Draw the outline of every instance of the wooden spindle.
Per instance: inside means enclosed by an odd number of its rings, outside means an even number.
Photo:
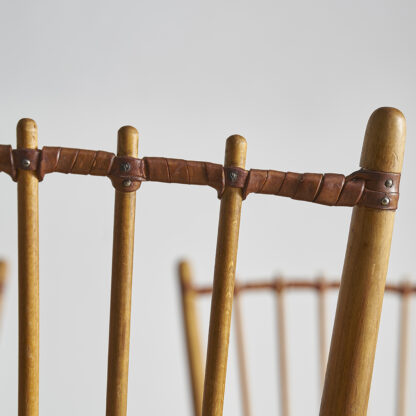
[[[320,371],[320,384],[321,388],[320,395],[324,384],[327,359],[327,323],[326,300],[326,292],[325,279],[323,276],[318,279],[317,284],[318,306],[318,321],[319,343],[319,349]]]
[[[126,416],[127,408],[128,375],[129,363],[130,329],[133,258],[136,199],[136,192],[124,192],[116,190],[115,197],[112,274],[110,318],[107,383],[107,397],[106,412],[107,416]],[[125,126],[118,131],[118,156],[138,157],[138,133],[136,129],[130,126]]]
[[[190,265],[187,261],[181,261],[178,266],[178,275],[180,284],[183,319],[190,377],[194,410],[194,416],[201,416],[202,412],[203,382],[204,384],[204,372],[201,347],[201,341],[199,332],[198,317],[196,305],[196,294],[193,289],[193,276]]]
[[[235,277],[242,198],[242,193],[241,189],[227,186],[222,197],[221,201],[214,275],[208,342],[207,358],[204,384],[203,407],[202,416],[221,416],[223,412],[223,406],[226,376],[228,352]],[[245,167],[246,151],[247,146],[246,141],[242,136],[234,135],[227,139],[224,163],[226,167]]]
[[[284,279],[280,278],[276,280],[275,290],[276,298],[276,309],[278,345],[278,355],[280,387],[280,407],[282,416],[290,416],[289,386],[288,374],[287,351],[286,322],[285,315],[284,285]]]
[[[249,387],[247,365],[247,360],[245,348],[244,334],[242,318],[241,304],[240,293],[236,290],[234,298],[234,319],[236,339],[237,351],[238,364],[240,385],[240,391],[242,402],[242,408],[244,416],[252,416],[251,408]]]
[[[403,290],[400,297],[400,325],[399,348],[397,396],[397,416],[406,416],[407,394],[407,379],[409,336],[409,312],[411,296],[411,288],[410,284],[407,280],[402,286]]]
[[[367,411],[375,353],[387,271],[395,212],[364,207],[355,207],[353,211],[333,331],[321,405],[320,416],[365,416]],[[403,159],[406,127],[404,117],[401,112],[393,108],[380,108],[371,115],[367,126],[360,163],[362,168],[379,171],[397,173],[401,172]]]
[[[30,166],[30,160],[22,159],[22,166],[17,166],[18,170],[17,188],[18,198],[18,273],[19,295],[19,378],[18,401],[18,416],[38,416],[39,412],[39,232],[38,199],[38,180],[34,171],[24,169]],[[17,126],[17,149],[36,149],[38,145],[37,123],[30,119],[21,119]]]

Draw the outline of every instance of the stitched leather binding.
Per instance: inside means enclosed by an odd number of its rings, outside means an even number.
[[[137,191],[142,181],[152,181],[193,185],[206,185],[216,189],[220,199],[226,186],[240,188],[244,199],[251,193],[271,194],[331,206],[364,206],[377,209],[396,210],[398,206],[400,174],[365,170],[359,170],[346,177],[340,174],[300,173],[253,169],[249,170],[233,167],[224,168],[221,164],[155,157],[146,157],[142,159],[130,157],[119,157],[110,152],[54,147],[45,147],[41,150],[35,149],[12,149],[11,145],[0,145],[0,170],[10,175],[13,180],[17,180],[18,170],[22,169],[35,171],[40,182],[47,173],[55,172],[99,176],[108,176],[117,190],[125,192]]]
[[[332,206],[367,206],[380,209],[396,209],[399,195],[398,191],[400,179],[400,174],[370,171],[364,169],[357,171],[346,177],[340,174],[327,173],[327,174],[283,172],[268,170],[261,170],[253,169],[249,171],[248,178],[243,189],[244,199],[250,192],[285,196],[293,199],[307,201]]]

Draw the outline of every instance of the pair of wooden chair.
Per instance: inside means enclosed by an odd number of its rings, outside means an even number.
[[[221,416],[223,408],[241,209],[244,198],[251,193],[263,193],[334,206],[354,206],[321,405],[321,416],[365,415],[367,407],[395,213],[405,142],[405,120],[400,111],[392,108],[382,108],[375,111],[370,118],[366,130],[360,164],[362,169],[346,177],[339,174],[301,174],[257,169],[245,170],[247,140],[237,135],[227,139],[224,165],[164,158],[138,158],[138,134],[135,128],[128,126],[119,129],[117,156],[108,152],[66,148],[48,147],[38,150],[37,126],[33,120],[23,119],[17,125],[17,150],[8,145],[0,145],[0,170],[10,175],[17,182],[18,210],[19,348],[19,416],[37,416],[39,412],[39,238],[38,215],[38,184],[46,174],[56,172],[110,177],[115,189],[115,205],[107,389],[107,416],[124,416],[127,411],[127,394],[129,354],[131,299],[136,192],[142,182],[153,181],[210,186],[216,189],[221,200],[202,406],[202,416]]]
[[[242,416],[250,416],[254,415],[251,397],[248,364],[251,360],[254,366],[258,356],[247,357],[245,329],[243,319],[242,298],[255,293],[274,293],[276,308],[276,317],[278,376],[279,385],[278,394],[279,415],[290,416],[291,412],[289,388],[290,365],[291,361],[288,357],[288,348],[286,295],[301,292],[316,292],[316,307],[318,351],[318,361],[320,388],[322,392],[328,355],[327,328],[328,330],[327,295],[329,291],[339,290],[340,283],[338,279],[329,281],[322,277],[312,280],[286,279],[279,277],[268,281],[257,280],[241,282],[237,281],[235,286],[233,310],[233,320],[236,350],[241,408]],[[204,358],[201,333],[199,302],[201,298],[212,294],[212,285],[203,286],[195,284],[190,262],[183,261],[179,263],[178,272],[185,342],[194,416],[201,416],[204,378]],[[396,416],[407,416],[408,369],[410,310],[410,299],[416,292],[416,286],[412,286],[407,280],[400,284],[387,284],[385,290],[387,294],[399,296],[400,310],[398,321],[399,334],[398,339],[398,361],[396,383]],[[310,354],[310,345],[305,345],[303,353]],[[254,311],[246,309],[246,315]],[[294,361],[296,356],[291,355]],[[296,393],[301,394],[298,388]]]

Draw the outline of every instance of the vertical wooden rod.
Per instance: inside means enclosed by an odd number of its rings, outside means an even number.
[[[247,361],[245,348],[243,324],[242,321],[242,317],[240,293],[236,291],[234,298],[234,318],[237,349],[238,365],[239,370],[240,388],[240,392],[242,400],[242,407],[244,416],[251,416],[251,408],[249,386],[248,380]]]
[[[242,199],[241,189],[227,186],[221,200],[215,264],[208,342],[207,358],[205,375],[202,416],[222,416],[223,408],[229,340],[237,255],[238,241]],[[245,168],[247,142],[243,137],[235,135],[227,139],[225,155],[225,166]]]
[[[203,393],[204,373],[198,322],[198,318],[196,304],[196,295],[193,289],[193,277],[190,265],[187,261],[181,261],[178,266],[178,275],[180,284],[184,327],[188,360],[189,372],[190,376],[192,393],[194,410],[194,416],[201,416],[202,412],[202,401]]]
[[[278,356],[280,380],[280,389],[281,411],[282,416],[290,416],[289,386],[287,362],[287,342],[286,331],[285,308],[283,282],[281,278],[276,281],[276,302],[277,322],[278,350],[279,354]]]
[[[408,282],[403,283],[404,289],[400,299],[400,327],[399,350],[398,380],[397,389],[397,416],[406,416],[407,394],[407,378],[409,335],[409,313],[411,293],[410,288],[410,283]]]
[[[363,207],[355,207],[353,210],[347,247],[342,276],[321,405],[320,416],[365,416],[367,411],[376,346],[386,278],[395,212]],[[360,164],[362,168],[386,172],[400,173],[402,168],[406,128],[404,117],[400,111],[393,108],[380,108],[371,115],[367,127],[363,145]]]
[[[319,338],[320,372],[320,380],[321,394],[324,383],[326,367],[327,359],[327,328],[326,297],[325,278],[321,276],[318,280],[318,314]]]
[[[2,312],[4,299],[4,295],[6,283],[7,275],[7,264],[4,260],[0,260],[0,319],[2,318]],[[1,325],[1,321],[0,320],[0,325]]]
[[[136,192],[124,192],[115,190],[115,199],[114,229],[113,238],[113,255],[111,297],[108,360],[107,387],[107,401],[106,412],[107,416],[125,416],[127,412],[127,402],[130,332],[131,302],[133,260]],[[138,133],[136,129],[130,126],[125,126],[118,131],[118,156],[138,157]]]
[[[18,274],[19,296],[19,378],[18,401],[18,416],[38,416],[39,412],[39,235],[38,204],[38,180],[34,171],[24,170],[18,165],[17,191],[18,195]],[[37,124],[32,119],[21,119],[17,125],[17,148],[37,149],[38,144]]]

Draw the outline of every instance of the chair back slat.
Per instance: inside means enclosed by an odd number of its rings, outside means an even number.
[[[281,415],[284,416],[290,416],[289,384],[288,364],[287,353],[287,344],[285,299],[285,293],[284,282],[282,278],[276,280],[275,292],[276,302],[276,314],[278,345],[278,361],[280,388],[279,392]]]
[[[319,376],[320,390],[320,394],[321,394],[325,378],[326,367],[328,355],[327,330],[327,321],[326,294],[327,288],[325,284],[325,277],[320,277],[317,282],[318,323],[319,354],[320,375]]]
[[[234,322],[238,364],[240,388],[240,395],[242,404],[243,416],[252,416],[250,395],[249,386],[249,381],[247,365],[246,349],[245,347],[244,330],[240,294],[236,290],[234,298]]]
[[[110,316],[108,357],[106,416],[127,416],[127,399],[130,335],[131,303],[134,240],[136,200],[136,192],[122,192],[116,189],[115,198],[112,267]],[[118,133],[118,156],[138,157],[138,132],[134,127],[126,126],[120,129]]]
[[[320,416],[350,416],[354,414],[365,416],[367,411],[376,347],[387,273],[395,212],[387,210],[379,210],[358,205],[353,210],[333,330],[321,405]],[[369,120],[364,140],[360,164],[362,168],[396,174],[401,172],[403,160],[405,139],[405,120],[401,112],[392,108],[380,108],[373,113]],[[380,203],[388,205],[391,200],[386,196],[381,199]],[[385,192],[388,192],[390,183],[388,178],[385,182]]]
[[[38,179],[33,171],[25,170],[27,161],[22,159],[23,166],[18,166],[17,182],[18,204],[18,269],[19,291],[19,359],[18,404],[18,410],[19,416],[39,416],[39,410],[39,223],[38,200]],[[21,119],[17,126],[17,148],[28,149],[36,149],[38,145],[37,125],[32,119]]]
[[[198,314],[196,304],[196,294],[193,288],[193,276],[190,264],[186,261],[181,261],[178,266],[178,274],[182,308],[182,314],[187,356],[189,375],[192,395],[194,416],[201,416],[202,412],[202,404],[204,377],[204,372],[199,329]]]
[[[406,416],[407,394],[408,362],[409,340],[410,311],[411,289],[409,282],[403,282],[403,290],[400,294],[400,310],[399,321],[400,331],[399,338],[398,361],[397,393],[397,416]]]
[[[241,189],[227,186],[221,200],[216,253],[208,339],[202,416],[221,416],[223,412],[223,407],[226,376],[231,319],[235,278],[241,208],[243,198]],[[246,156],[246,140],[240,136],[232,136],[227,139],[224,166],[229,167],[244,168]],[[235,178],[231,170],[228,180],[232,182]]]

